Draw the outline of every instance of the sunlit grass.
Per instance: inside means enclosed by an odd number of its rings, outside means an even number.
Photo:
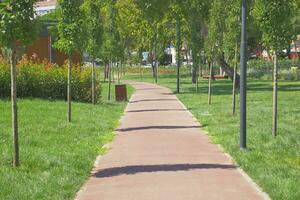
[[[100,154],[104,153],[101,147],[106,143],[112,140],[113,136],[113,130],[118,126],[120,117],[124,110],[126,103],[104,102],[98,105],[94,106],[90,104],[77,103],[73,103],[73,120],[71,124],[67,123],[66,111],[67,111],[66,103],[62,101],[52,101],[33,99],[19,99],[19,112],[20,156],[21,166],[18,168],[12,168],[12,149],[11,122],[10,101],[6,100],[0,100],[0,199],[10,200],[47,199],[51,200],[58,199],[73,199],[76,193],[88,177],[95,159]],[[102,94],[106,96],[107,89],[106,84]],[[132,93],[132,87],[129,92]]]

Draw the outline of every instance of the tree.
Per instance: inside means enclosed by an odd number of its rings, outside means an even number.
[[[109,86],[108,95],[108,100],[112,99],[111,98],[111,91],[112,77],[113,67],[120,57],[120,56],[122,49],[120,43],[120,35],[118,31],[117,24],[117,17],[118,11],[116,5],[117,0],[108,0],[104,5],[102,8],[102,12],[104,17],[105,24],[104,22],[104,30],[103,39],[104,37],[101,53],[101,55],[108,65],[107,73],[109,81],[108,82]]]
[[[198,91],[198,84],[199,71],[201,60],[201,50],[202,52],[204,46],[203,35],[203,31],[205,27],[205,22],[207,19],[210,3],[209,1],[192,0],[188,0],[186,1],[185,12],[185,16],[187,23],[189,33],[188,40],[190,44],[192,52],[193,63],[192,82],[196,83],[197,89]]]
[[[180,93],[180,75],[181,59],[182,41],[181,37],[182,37],[181,27],[182,25],[183,13],[182,6],[183,1],[175,0],[174,0],[171,2],[170,9],[172,13],[172,15],[171,13],[172,18],[175,18],[176,24],[176,53],[177,73],[177,87],[176,92],[179,93]]]
[[[71,122],[72,113],[71,100],[71,58],[72,54],[79,50],[82,46],[84,41],[83,35],[83,13],[81,8],[83,1],[81,0],[58,0],[61,8],[61,15],[62,20],[58,23],[58,36],[59,38],[55,45],[56,48],[66,53],[68,57],[68,89],[67,93],[68,111],[68,122]]]
[[[238,56],[238,48],[240,36],[240,0],[227,0],[226,13],[224,37],[224,51],[225,55],[227,55],[229,61],[233,66],[234,70],[233,71],[233,77],[232,98],[232,113],[235,114],[236,108],[236,90],[239,84],[238,85],[239,80],[237,76]]]
[[[225,11],[224,7],[225,5],[223,1],[219,0],[214,0],[212,3],[212,7],[211,7],[209,15],[208,30],[208,34],[206,40],[205,46],[205,50],[209,65],[210,71],[209,78],[208,99],[208,103],[211,104],[211,98],[212,92],[211,85],[212,87],[213,72],[214,60],[221,56],[223,53],[223,40],[224,34],[223,34],[225,27]]]
[[[9,62],[11,66],[11,91],[12,113],[12,124],[13,146],[13,163],[14,167],[19,166],[19,157],[18,122],[17,99],[16,78],[17,51],[18,48],[24,47],[28,45],[33,41],[37,34],[37,24],[34,18],[34,10],[33,6],[35,2],[34,0],[8,0],[0,2],[0,43],[2,50],[6,52],[9,58]]]
[[[103,25],[102,21],[102,17],[100,13],[100,3],[99,1],[89,0],[85,0],[84,6],[85,14],[85,22],[87,29],[86,28],[87,36],[87,49],[86,47],[87,52],[91,58],[92,60],[92,102],[95,106],[96,103],[95,90],[95,61],[97,57],[100,53],[102,45]]]
[[[235,21],[235,26],[238,26],[237,19],[238,13],[235,8],[240,2],[236,0],[215,0],[212,2],[212,6],[210,10],[208,26],[208,37],[207,44],[206,53],[213,54],[217,62],[230,78],[233,79],[234,75],[234,69],[230,65],[229,61],[234,58],[234,54],[230,53],[233,51],[228,51],[228,43],[224,43],[226,39],[226,34],[235,35],[239,33],[236,29],[230,29],[234,32],[227,33],[227,28],[228,22],[226,25],[226,19],[231,18],[230,15],[236,16]],[[232,40],[229,44],[235,48],[236,41],[232,42]],[[237,79],[239,79],[239,75],[237,75]],[[208,56],[211,57],[211,55]]]
[[[167,16],[170,4],[169,0],[162,1],[158,0],[140,0],[135,2],[141,11],[144,24],[142,24],[143,31],[142,42],[144,47],[151,49],[151,57],[153,74],[156,84],[158,81],[158,59],[160,50],[165,48],[165,43],[166,29],[169,23]]]
[[[273,121],[272,130],[273,136],[276,136],[277,134],[278,97],[278,56],[279,52],[283,50],[288,46],[289,46],[295,35],[293,23],[292,19],[295,19],[296,0],[288,0],[290,1],[282,0],[257,0],[255,3],[255,7],[253,13],[257,20],[258,25],[262,32],[262,36],[263,44],[270,49],[273,53],[274,68],[273,89]]]

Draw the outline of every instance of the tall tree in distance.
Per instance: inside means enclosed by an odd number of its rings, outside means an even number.
[[[183,9],[184,5],[182,4],[185,2],[178,0],[173,0],[170,5],[170,9],[172,13],[171,15],[174,20],[175,18],[176,30],[176,43],[175,41],[176,47],[176,59],[177,69],[177,73],[176,78],[177,76],[177,81],[176,92],[179,93],[180,93],[180,71],[182,59],[181,60],[182,44],[182,33],[181,28],[182,30]]]
[[[208,34],[205,40],[205,48],[206,56],[208,60],[210,71],[209,78],[208,99],[208,104],[211,104],[212,87],[213,71],[214,61],[219,57],[224,55],[222,55],[223,45],[223,40],[224,34],[223,34],[225,27],[225,8],[224,10],[225,3],[221,0],[214,0],[212,3],[212,7],[211,7],[209,15],[208,28]]]
[[[62,15],[62,19],[59,23],[58,28],[58,40],[55,44],[56,48],[66,53],[68,57],[68,82],[67,95],[68,109],[67,114],[68,112],[67,118],[68,122],[71,122],[72,115],[71,94],[71,79],[72,81],[71,74],[72,69],[71,60],[71,56],[82,47],[82,42],[85,41],[83,37],[83,13],[81,8],[83,1],[81,0],[59,0],[59,4],[61,8]]]
[[[239,58],[238,49],[240,37],[240,0],[227,0],[226,11],[225,27],[224,36],[224,53],[233,67],[233,78],[232,83],[233,81],[232,94],[232,113],[235,114],[236,108],[236,91],[238,87],[239,79],[238,75],[237,77],[238,56]]]
[[[105,17],[104,32],[104,40],[102,50],[102,55],[104,55],[108,61],[109,62],[108,67],[108,86],[109,84],[108,93],[108,100],[112,99],[111,98],[112,73],[112,69],[120,54],[120,37],[117,26],[117,17],[116,0],[108,0],[105,4],[104,8],[103,9]]]
[[[272,131],[274,138],[277,134],[278,108],[278,58],[279,52],[283,50],[290,45],[295,35],[294,23],[291,19],[295,19],[296,9],[296,0],[288,0],[290,1],[282,0],[256,0],[254,9],[253,13],[257,20],[258,25],[262,32],[262,36],[263,44],[272,51],[273,55],[274,66],[273,83],[273,120]]]
[[[2,49],[2,52],[6,52],[9,58],[9,62],[11,67],[11,92],[12,114],[12,125],[13,147],[13,166],[19,166],[19,150],[18,127],[18,122],[17,99],[16,75],[17,55],[17,49],[29,45],[33,41],[37,34],[37,24],[34,18],[34,0],[7,0],[0,2],[0,45]]]
[[[205,22],[207,19],[209,9],[210,5],[210,2],[205,0],[206,1],[192,0],[188,0],[186,1],[185,12],[185,17],[186,19],[189,32],[189,35],[188,39],[191,47],[192,53],[193,63],[192,78],[192,82],[197,84],[196,85],[196,90],[198,90],[198,82],[199,74],[201,71],[201,65],[200,67],[201,61],[201,52],[203,49],[204,45],[203,34],[203,30],[205,27]]]
[[[123,52],[121,58],[121,65],[123,73],[125,73],[125,67],[124,62],[127,61],[130,65],[132,62],[132,56],[131,52],[143,48],[143,32],[145,28],[145,21],[142,17],[141,10],[137,6],[134,0],[124,0],[120,1],[117,1],[116,5],[117,11],[118,9],[117,16],[117,25],[118,31],[120,35],[120,39]]]
[[[95,62],[96,58],[100,55],[101,47],[102,47],[103,31],[103,26],[102,17],[100,11],[100,1],[98,0],[97,1],[93,0],[85,0],[84,5],[85,16],[85,20],[87,36],[87,52],[91,58],[92,60],[92,102],[95,106],[96,102],[96,96],[95,92],[96,88],[95,81],[96,77],[95,70]]]
[[[147,23],[145,23],[147,29],[144,29],[144,34],[143,41],[145,46],[151,50],[153,76],[157,84],[158,81],[158,59],[160,51],[159,51],[164,45],[164,37],[166,25],[170,22],[165,18],[168,13],[170,2],[170,0],[166,0],[162,2],[161,0],[139,0],[135,2],[141,11],[143,20]]]

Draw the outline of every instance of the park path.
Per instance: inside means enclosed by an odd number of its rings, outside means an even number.
[[[108,153],[97,162],[91,176],[77,196],[77,200],[196,200],[231,199],[242,200],[246,199],[253,200],[263,199],[268,197],[256,189],[255,185],[243,175],[233,163],[229,157],[225,155],[217,145],[211,143],[207,135],[201,131],[201,125],[194,120],[192,116],[178,99],[169,89],[152,84],[146,83],[130,82],[136,90],[129,103],[123,117],[115,140],[110,147]]]

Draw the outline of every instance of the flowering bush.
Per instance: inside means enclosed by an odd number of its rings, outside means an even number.
[[[45,62],[37,62],[23,58],[17,66],[17,93],[18,97],[31,97],[51,99],[66,99],[67,93],[67,66],[65,65],[61,67],[56,65]],[[91,68],[85,68],[81,70],[78,66],[73,65],[72,72],[72,99],[76,101],[88,102],[92,102],[91,85]],[[2,59],[0,59],[0,97],[10,97],[10,68],[8,63]],[[100,83],[96,80],[96,94],[97,100],[99,100],[101,91]]]

